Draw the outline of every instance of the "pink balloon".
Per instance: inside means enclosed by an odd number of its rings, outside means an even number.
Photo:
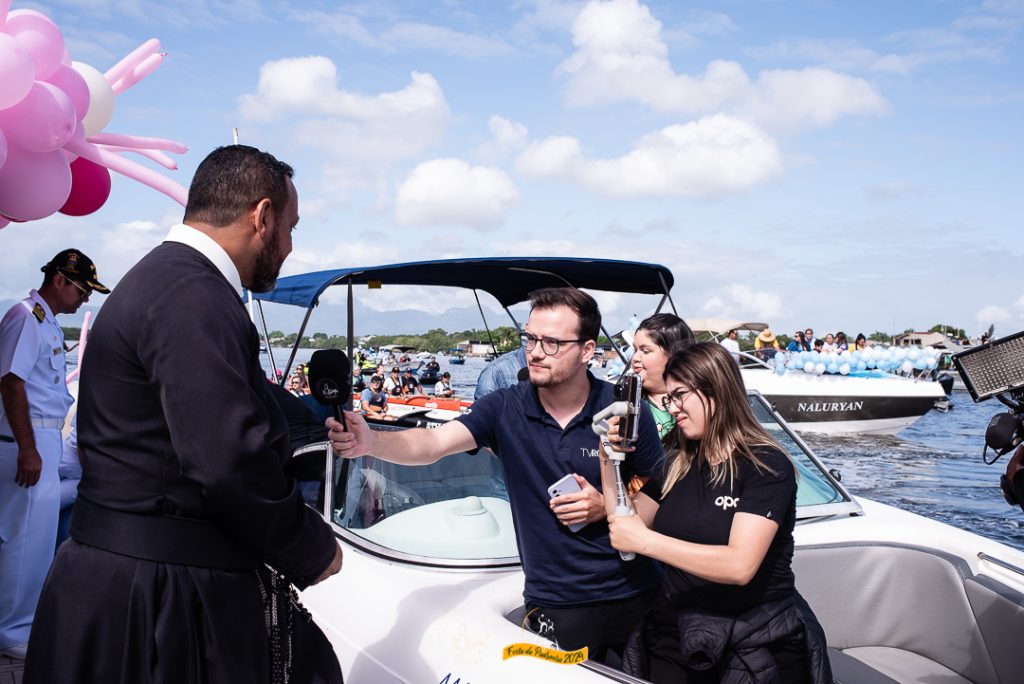
[[[4,32],[13,37],[30,53],[35,66],[35,79],[39,80],[49,78],[60,64],[65,51],[64,39],[60,30],[55,23],[42,13],[28,9],[19,9],[9,13]]]
[[[0,111],[19,102],[29,91],[35,78],[35,68],[29,51],[12,37],[0,31]]]
[[[0,126],[4,131],[12,144],[34,152],[46,152],[58,149],[64,146],[76,130],[77,120],[74,107],[68,96],[59,88],[49,83],[36,81],[27,95],[20,103],[0,112]]]
[[[80,157],[70,164],[72,178],[71,193],[59,212],[71,216],[82,216],[90,214],[98,210],[108,199],[111,189],[111,178],[108,170],[104,167]]]
[[[2,129],[0,129],[0,169],[4,166],[7,156],[7,141]]]
[[[89,89],[83,77],[69,65],[61,64],[46,81],[62,90],[70,99],[74,107],[77,121],[79,121],[84,117],[88,110],[90,99]]]
[[[85,136],[84,125],[83,127],[80,122],[71,138],[62,150],[66,159],[69,163],[69,164],[79,158],[79,155],[69,150],[67,145],[73,145],[75,141],[85,143]]]
[[[67,149],[85,158],[105,166],[110,169],[135,180],[161,192],[177,202],[184,208],[187,204],[188,190],[179,184],[165,177],[153,170],[98,147],[88,142],[72,139],[67,145]]]
[[[8,156],[4,167],[0,169],[0,214],[9,219],[18,220],[36,220],[51,215],[62,206],[70,194],[72,178],[69,165],[60,149],[42,153],[29,152],[13,145],[8,147]]]

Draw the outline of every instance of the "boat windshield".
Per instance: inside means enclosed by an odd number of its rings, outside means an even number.
[[[819,516],[823,514],[844,512],[849,506],[843,506],[843,510],[826,508],[833,504],[850,504],[852,499],[831,476],[827,474],[823,465],[813,456],[807,446],[771,409],[764,397],[758,393],[748,393],[748,399],[758,421],[789,455],[796,467],[798,480],[797,501],[797,519]]]
[[[325,492],[314,483],[306,488],[310,505],[320,508],[330,505],[330,520],[340,535],[367,551],[393,559],[421,564],[460,567],[504,566],[517,563],[518,554],[508,494],[500,460],[487,449],[454,454],[427,466],[400,466],[369,456],[349,460],[335,459],[328,502],[322,501]],[[761,395],[753,392],[748,396],[757,419],[791,456],[798,471],[797,517],[801,519],[859,512],[859,507],[830,475],[802,441],[776,415]],[[374,429],[394,430],[402,427],[381,425]]]

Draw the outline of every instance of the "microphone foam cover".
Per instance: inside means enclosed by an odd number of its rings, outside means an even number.
[[[325,405],[341,406],[347,403],[350,397],[352,388],[351,365],[345,353],[338,349],[316,350],[312,355],[308,365],[307,376],[311,393],[318,403]]]

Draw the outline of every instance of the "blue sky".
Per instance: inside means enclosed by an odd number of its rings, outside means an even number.
[[[190,147],[171,176],[186,187],[197,163],[238,126],[241,142],[266,149],[296,167],[301,219],[285,275],[337,266],[465,256],[522,255],[601,256],[663,263],[675,273],[674,299],[683,317],[719,316],[768,321],[780,333],[807,326],[856,333],[953,323],[975,334],[994,324],[1000,336],[1024,328],[1024,286],[1015,275],[1024,264],[1018,238],[1024,205],[1020,188],[1024,133],[1023,2],[1019,0],[878,2],[756,0],[692,3],[616,0],[608,2],[263,2],[259,0],[59,0],[43,4],[14,0],[13,8],[38,8],[60,25],[71,57],[104,71],[145,40],[158,37],[167,56],[158,71],[118,97],[114,118],[105,131],[176,139]],[[149,188],[115,175],[112,195],[102,210],[83,218],[53,217],[0,230],[5,266],[0,292],[4,305],[38,284],[40,266],[62,247],[76,245],[96,260],[102,280],[112,285],[181,218],[180,206]],[[384,296],[371,305],[379,309],[421,309],[449,330],[477,324],[462,314],[473,298]],[[644,311],[627,298],[600,300],[611,328]],[[313,329],[341,330],[341,320],[324,318]]]

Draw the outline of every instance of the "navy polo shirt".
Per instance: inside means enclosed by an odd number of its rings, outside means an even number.
[[[563,428],[540,405],[536,388],[527,381],[490,393],[475,401],[471,413],[456,418],[469,429],[477,445],[489,448],[502,460],[525,580],[524,597],[527,603],[552,606],[594,603],[634,596],[661,586],[659,571],[654,561],[639,554],[634,561],[624,562],[611,546],[606,520],[591,523],[574,533],[560,523],[549,507],[548,487],[569,473],[577,472],[600,491],[601,487],[598,439],[592,428],[593,415],[615,401],[613,384],[595,379],[588,371],[590,390],[584,409]],[[663,454],[655,422],[646,408],[641,413],[639,445],[622,466],[624,480],[635,474],[649,476],[660,471]]]

